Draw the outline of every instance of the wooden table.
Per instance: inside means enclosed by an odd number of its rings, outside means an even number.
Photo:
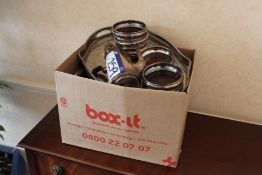
[[[61,139],[58,110],[56,105],[47,115],[19,144],[19,146],[25,148],[29,164],[31,175],[110,175],[115,175],[119,174],[130,175],[262,175],[262,126],[253,125],[249,124],[206,116],[193,113],[188,113],[185,133],[182,148],[182,152],[176,169],[112,155],[104,153],[63,144],[61,143]],[[59,174],[59,171],[53,172],[53,167],[59,170],[59,166],[63,169],[63,173]]]

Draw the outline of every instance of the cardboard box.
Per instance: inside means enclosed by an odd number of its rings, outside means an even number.
[[[68,144],[121,156],[158,164],[172,167],[176,167],[180,152],[186,119],[188,103],[188,93],[183,92],[165,91],[123,87],[114,85],[76,76],[74,74],[81,66],[80,60],[75,56],[79,51],[75,51],[55,72],[55,78],[61,130],[62,142]],[[188,57],[193,58],[194,51],[190,50],[182,50]],[[190,90],[190,84],[188,89]]]

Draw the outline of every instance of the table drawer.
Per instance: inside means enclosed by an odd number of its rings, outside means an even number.
[[[110,171],[105,170],[90,166],[82,164],[68,160],[60,158],[43,154],[36,153],[35,156],[38,166],[39,171],[39,175],[121,175]]]

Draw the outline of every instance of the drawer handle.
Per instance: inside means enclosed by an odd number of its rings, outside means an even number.
[[[52,169],[53,171],[53,175],[64,175],[63,169],[58,165],[54,165]]]

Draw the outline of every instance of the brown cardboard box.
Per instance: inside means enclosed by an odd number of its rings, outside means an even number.
[[[180,152],[186,119],[188,103],[188,93],[182,92],[166,91],[143,89],[122,87],[85,78],[73,75],[81,67],[81,63],[76,56],[77,52],[76,50],[55,72],[56,87],[59,112],[60,124],[61,128],[62,142],[68,144],[121,156],[149,162],[167,166],[176,167]],[[186,55],[193,59],[194,51],[190,50],[182,50]]]

